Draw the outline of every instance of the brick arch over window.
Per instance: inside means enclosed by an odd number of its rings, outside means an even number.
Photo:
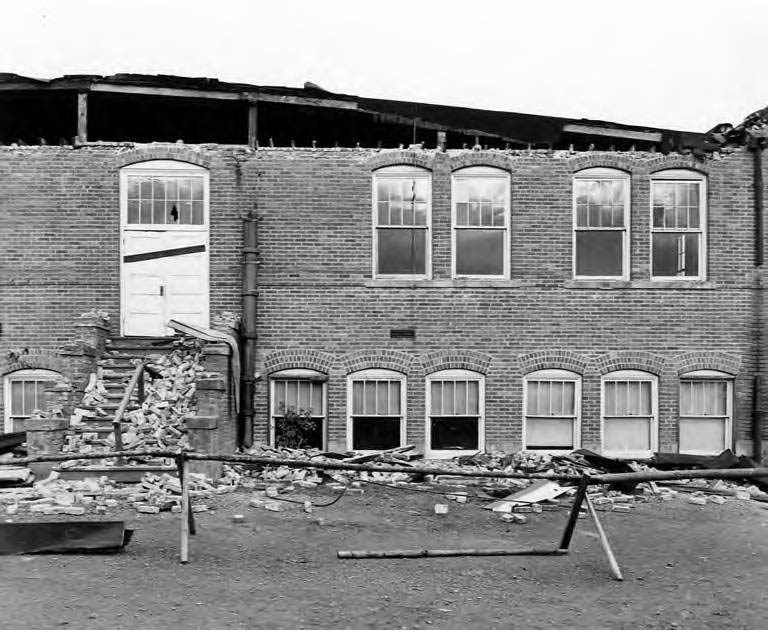
[[[406,150],[395,150],[391,151],[383,151],[375,154],[366,160],[365,164],[369,169],[374,170],[384,167],[403,165],[407,165],[419,167],[432,170],[434,165],[434,154],[422,151]]]
[[[396,371],[404,374],[408,374],[415,360],[413,355],[398,350],[386,349],[365,349],[348,353],[342,359],[342,363],[347,374],[366,369],[386,369]]]
[[[425,374],[431,374],[438,371],[449,369],[457,369],[474,371],[486,375],[492,361],[492,357],[488,354],[473,350],[459,349],[444,350],[428,353],[422,356],[421,359]]]
[[[497,151],[469,151],[450,157],[449,162],[450,170],[453,171],[467,167],[476,166],[484,166],[498,168],[507,171],[511,171],[511,163],[508,155]]]
[[[696,161],[693,157],[689,157],[673,155],[663,155],[658,157],[646,160],[642,162],[643,169],[652,175],[656,172],[668,169],[683,169],[698,172],[704,175],[708,175],[710,170],[708,165],[704,163]]]
[[[727,352],[711,351],[695,351],[693,352],[687,352],[674,357],[673,362],[676,371],[679,375],[693,371],[704,370],[712,370],[724,372],[733,375],[737,375],[741,366],[741,360],[739,356]]]
[[[575,173],[584,169],[598,167],[614,168],[631,173],[637,166],[637,162],[626,156],[620,154],[596,152],[573,157],[566,160],[566,164],[571,171]]]
[[[62,373],[64,368],[64,363],[62,358],[54,351],[42,349],[27,349],[24,354],[17,357],[10,357],[5,352],[0,360],[0,376],[17,371],[27,369],[45,369]]]
[[[168,144],[159,144],[155,145],[143,146],[131,149],[120,154],[116,157],[114,165],[118,169],[135,163],[153,160],[172,160],[190,163],[207,169],[210,168],[211,160],[210,156],[187,146]]]
[[[594,359],[593,363],[598,373],[602,375],[609,372],[623,370],[636,370],[648,372],[657,375],[661,374],[666,362],[664,357],[650,352],[642,351],[616,351],[601,355]]]
[[[584,374],[589,364],[589,358],[580,354],[567,350],[547,350],[521,355],[517,357],[521,374],[528,374],[532,372],[547,369],[560,369],[574,372],[580,374]]]
[[[328,353],[316,350],[303,348],[290,348],[271,352],[266,355],[264,361],[264,371],[268,374],[287,369],[303,368],[318,371],[324,373],[329,373],[335,361],[334,355]]]

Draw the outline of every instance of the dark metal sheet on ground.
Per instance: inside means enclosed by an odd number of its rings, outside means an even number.
[[[46,522],[0,523],[0,555],[56,553],[105,553],[118,551],[129,543],[133,530],[125,528],[123,521],[52,521]]]

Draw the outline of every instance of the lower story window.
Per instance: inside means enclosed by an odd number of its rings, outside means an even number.
[[[271,441],[273,445],[297,448],[324,448],[325,424],[326,417],[325,374],[310,370],[297,369],[283,371],[271,376]]]
[[[365,370],[348,375],[348,409],[349,415],[347,437],[348,449],[357,451],[374,450],[385,450],[404,445],[405,431],[406,388],[405,376],[397,372],[386,370]]]
[[[529,450],[570,450],[579,446],[580,376],[572,372],[561,370],[541,370],[528,375],[525,379],[525,424],[524,428],[525,448]]]
[[[24,430],[24,421],[31,417],[32,413],[36,410],[45,408],[45,390],[54,384],[61,377],[58,373],[48,370],[36,369],[18,371],[7,375],[4,381],[5,404],[4,429],[5,433],[19,432]]]
[[[607,454],[626,457],[646,457],[658,449],[657,396],[657,379],[654,375],[639,371],[617,371],[603,376],[602,411],[603,431],[602,435],[603,451]]]
[[[434,456],[446,456],[482,450],[484,442],[484,376],[475,372],[460,370],[444,370],[428,376],[427,401],[427,454]]]
[[[696,371],[682,376],[680,385],[679,451],[683,453],[696,454],[717,454],[731,446],[732,422],[732,381],[729,375],[712,371]]]

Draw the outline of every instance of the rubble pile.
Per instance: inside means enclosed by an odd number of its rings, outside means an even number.
[[[145,398],[140,407],[124,415],[122,426],[122,446],[124,450],[140,449],[191,448],[186,435],[185,418],[194,412],[195,381],[204,368],[201,364],[201,346],[196,339],[181,339],[170,353],[152,357],[146,366],[159,376],[146,382]],[[63,450],[70,453],[114,450],[115,444],[113,431],[103,438],[97,431],[91,432],[82,429],[87,426],[81,419],[91,411],[81,408],[75,410],[70,423],[80,431],[68,435]],[[102,424],[111,422],[109,414],[98,406],[105,402],[107,392],[102,378],[92,373],[82,401],[83,407],[91,407],[103,420]],[[70,460],[63,463],[62,467],[88,465],[114,465],[115,457],[95,462],[91,460]],[[148,463],[148,458],[135,458],[127,463]],[[166,459],[153,459],[159,463],[172,463]]]

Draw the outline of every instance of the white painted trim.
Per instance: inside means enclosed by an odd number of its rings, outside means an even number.
[[[534,454],[565,454],[581,447],[581,419],[582,397],[582,376],[572,371],[557,369],[548,369],[528,373],[523,379],[522,429],[522,443],[523,451]],[[575,383],[574,394],[573,447],[569,449],[527,449],[527,417],[537,417],[546,418],[550,416],[527,416],[528,390],[528,380],[545,381],[571,381]]]
[[[323,378],[315,380],[306,376],[306,373],[313,370],[294,369],[296,370],[285,370],[269,375],[268,428],[268,438],[269,446],[275,447],[275,435],[276,429],[274,408],[275,400],[275,395],[274,391],[275,381],[282,380],[290,380],[311,382],[320,385],[321,389],[322,415],[322,450],[326,452],[328,444],[328,424],[327,401],[328,394],[327,381],[327,376],[319,372],[314,372]],[[289,372],[297,372],[292,376],[288,375]]]
[[[400,382],[400,407],[401,411],[400,420],[400,446],[405,445],[407,434],[407,378],[405,374],[393,370],[379,369],[366,369],[347,374],[346,435],[346,446],[348,451],[353,451],[353,402],[353,382],[357,380],[387,380]],[[377,451],[364,451],[356,450],[355,452],[364,453]]]
[[[425,458],[440,459],[449,459],[456,456],[477,454],[485,451],[485,375],[469,370],[448,369],[435,372],[426,376],[425,387],[426,391],[425,398],[425,439],[424,454]],[[477,380],[479,384],[478,389],[478,449],[460,450],[431,450],[431,384],[432,380]]]
[[[150,160],[129,165],[120,169],[119,178],[120,227],[119,252],[120,284],[120,334],[125,335],[125,328],[127,301],[126,267],[124,262],[126,233],[133,231],[138,232],[154,231],[189,232],[199,232],[204,234],[204,257],[205,263],[203,285],[205,290],[206,304],[203,309],[210,319],[210,172],[205,168],[182,161],[162,160]],[[127,223],[127,176],[132,175],[182,176],[187,173],[191,175],[203,175],[203,225],[140,225]]]
[[[630,277],[631,253],[631,177],[629,173],[618,169],[602,167],[586,168],[573,174],[572,183],[572,274],[573,280],[602,281],[628,281]],[[618,276],[598,276],[578,275],[576,271],[577,247],[576,237],[580,230],[577,225],[577,199],[575,181],[580,180],[611,180],[611,179],[624,181],[624,229],[606,227],[604,230],[612,232],[622,231],[622,274]],[[598,228],[586,229],[591,231],[602,230]]]
[[[600,431],[601,453],[607,456],[625,459],[651,457],[653,453],[658,451],[659,422],[658,407],[658,376],[650,373],[638,370],[621,370],[607,373],[601,376],[600,409]],[[651,403],[652,409],[651,416],[650,443],[651,447],[649,451],[630,451],[626,452],[608,451],[604,448],[605,428],[605,382],[614,380],[643,381],[651,383]]]
[[[451,183],[451,279],[506,280],[510,278],[511,242],[511,180],[510,173],[499,168],[479,166],[458,169],[452,172]],[[475,179],[479,178],[506,180],[505,197],[504,227],[475,227],[479,229],[503,230],[503,275],[458,275],[456,269],[457,252],[456,243],[457,231],[467,229],[467,227],[458,228],[456,208],[457,200],[456,195],[457,181]]]
[[[707,262],[708,197],[707,176],[699,172],[681,169],[671,169],[652,173],[650,178],[649,207],[649,268],[651,281],[683,281],[688,282],[705,281],[707,277]],[[661,229],[653,227],[653,215],[654,183],[658,181],[669,183],[688,183],[695,182],[699,184],[699,205],[700,213],[698,229]],[[700,238],[699,251],[699,274],[695,276],[653,276],[653,238],[655,233],[665,233],[663,232],[675,233],[698,234]]]
[[[13,430],[11,426],[11,383],[16,381],[49,379],[58,381],[62,378],[61,374],[53,370],[41,369],[22,369],[6,374],[3,378],[3,410],[4,414],[3,425],[3,429],[5,433],[9,433]]]
[[[678,387],[678,452],[684,452],[680,445],[680,422],[682,418],[720,419],[725,417],[724,446],[718,450],[712,451],[699,451],[686,449],[685,454],[704,455],[717,455],[726,449],[734,450],[733,435],[733,403],[734,377],[729,374],[713,370],[698,370],[681,375]],[[683,416],[680,411],[680,402],[681,386],[683,381],[688,382],[726,382],[726,416],[693,416],[689,415]]]
[[[430,170],[421,167],[405,165],[396,165],[380,168],[372,172],[371,201],[372,214],[371,218],[372,242],[372,279],[428,280],[432,279],[432,174]],[[377,180],[382,179],[403,179],[406,178],[422,178],[427,181],[426,218],[425,274],[378,274],[378,246],[377,231],[378,227]]]

